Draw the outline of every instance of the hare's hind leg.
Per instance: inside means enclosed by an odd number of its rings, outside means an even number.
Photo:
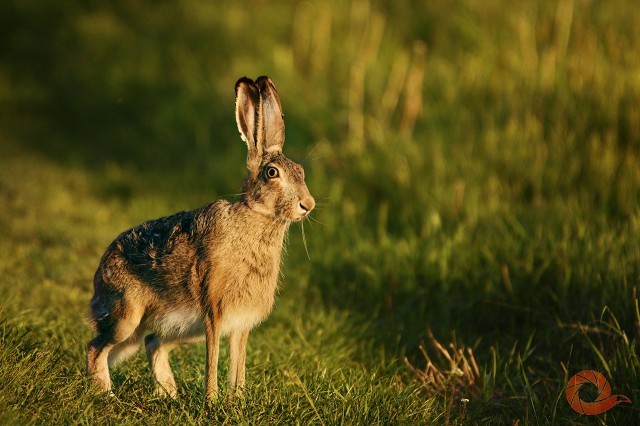
[[[108,362],[109,367],[115,366],[135,354],[139,349],[142,344],[146,328],[144,324],[140,324],[132,334],[125,340],[117,344],[109,351]]]
[[[107,315],[105,315],[101,318],[96,319],[96,327],[98,331],[98,335],[88,343],[87,366],[87,373],[99,389],[103,391],[111,391],[111,383],[109,371],[109,352],[118,344],[127,341],[136,331],[140,323],[142,316],[142,310],[132,306],[127,306],[123,299],[118,303],[114,304],[114,308],[109,310]]]
[[[169,353],[173,348],[177,346],[177,343],[168,343],[162,342],[156,334],[151,334],[145,337],[145,346],[147,358],[153,379],[156,386],[156,394],[159,396],[170,396],[174,399],[177,395],[177,386],[169,362]]]
[[[87,373],[92,379],[97,388],[102,391],[111,391],[111,383],[108,366],[108,354],[113,345],[105,335],[100,334],[88,343],[87,367]]]
[[[200,342],[203,338],[197,335],[169,338],[161,338],[155,333],[145,336],[145,347],[150,369],[156,388],[156,394],[159,396],[170,396],[174,399],[177,395],[177,385],[171,368],[169,362],[169,352],[180,345]]]
[[[229,351],[230,355],[229,374],[229,387],[231,391],[235,390],[237,394],[241,394],[245,385],[245,374],[246,350],[249,332],[251,330],[246,330],[236,331],[232,331],[229,336]]]

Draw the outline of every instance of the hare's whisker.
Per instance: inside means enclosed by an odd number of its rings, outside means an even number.
[[[309,157],[317,147],[317,144],[313,146],[307,154],[304,159],[303,162],[304,163]]]
[[[304,230],[304,220],[302,220],[301,222],[300,220],[300,225],[303,243],[308,259],[311,260],[310,257],[308,250],[305,233]]]
[[[326,226],[326,224],[309,215],[310,216],[307,216],[310,222],[311,224],[312,222],[310,221],[313,221],[321,225]]]

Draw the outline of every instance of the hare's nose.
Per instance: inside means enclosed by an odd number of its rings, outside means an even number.
[[[315,201],[313,197],[309,197],[303,200],[299,203],[301,209],[305,211],[305,214],[310,212],[315,206]]]

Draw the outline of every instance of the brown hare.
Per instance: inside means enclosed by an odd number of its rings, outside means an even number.
[[[230,357],[229,388],[240,392],[244,386],[246,346],[250,330],[267,317],[272,309],[279,273],[284,238],[290,224],[306,217],[316,204],[304,181],[304,168],[285,157],[282,152],[285,134],[281,104],[274,84],[264,75],[255,81],[245,77],[236,82],[236,119],[239,131],[248,148],[247,164],[248,174],[239,198],[234,204],[222,199],[197,209],[146,222],[119,235],[106,251],[94,276],[94,294],[91,300],[92,324],[98,335],[88,344],[87,370],[94,383],[103,391],[111,391],[109,367],[135,353],[143,342],[158,395],[177,396],[176,384],[168,359],[169,352],[178,345],[206,340],[206,362],[205,385],[207,398],[213,398],[218,392],[217,371],[220,337],[229,336]]]

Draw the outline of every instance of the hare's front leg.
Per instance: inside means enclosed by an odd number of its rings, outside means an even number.
[[[220,330],[219,320],[214,313],[208,313],[205,317],[204,324],[205,322],[206,348],[207,352],[206,363],[205,382],[206,396],[207,400],[212,400],[217,396],[218,388],[217,374],[219,354]]]
[[[177,395],[177,386],[169,362],[169,352],[178,344],[171,342],[162,342],[156,334],[151,334],[145,337],[145,349],[151,372],[156,388],[156,394],[159,396],[170,396],[174,399]]]
[[[236,390],[236,393],[241,394],[244,388],[245,382],[245,372],[246,350],[249,332],[250,330],[235,331],[231,332],[229,339],[230,362],[229,369],[229,387],[231,391]]]

